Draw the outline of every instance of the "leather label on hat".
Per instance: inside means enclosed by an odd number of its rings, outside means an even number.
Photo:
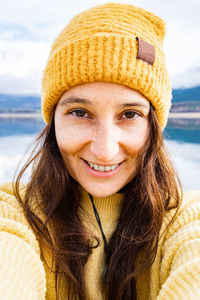
[[[152,65],[154,65],[153,64],[155,60],[155,47],[151,44],[145,41],[138,37],[136,37],[136,39],[138,42],[138,49],[137,58],[142,60]]]

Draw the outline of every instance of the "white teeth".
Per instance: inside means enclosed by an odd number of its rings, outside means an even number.
[[[110,166],[106,166],[105,169],[105,171],[110,171],[111,167]]]
[[[99,168],[99,171],[104,171],[105,168],[103,166],[99,166],[98,170]]]
[[[91,166],[90,167],[98,171],[108,171],[113,170],[119,166],[119,164],[117,164],[109,166],[105,166],[94,164],[89,162],[87,163]]]

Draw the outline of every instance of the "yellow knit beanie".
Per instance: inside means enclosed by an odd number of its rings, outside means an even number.
[[[106,3],[108,4],[98,5],[75,16],[61,32],[53,44],[42,79],[42,112],[45,122],[48,123],[53,109],[60,98],[65,91],[79,84],[97,81],[111,82],[121,84],[134,89],[138,91],[146,97],[154,106],[161,129],[163,130],[166,124],[171,102],[172,94],[170,80],[166,69],[165,58],[163,50],[163,41],[165,34],[165,24],[163,20],[154,14],[133,5],[114,3]]]

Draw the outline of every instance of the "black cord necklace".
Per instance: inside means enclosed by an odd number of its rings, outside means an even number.
[[[108,244],[104,233],[103,230],[100,218],[98,212],[96,208],[91,194],[88,193],[92,204],[95,216],[96,219],[98,224],[101,231],[104,244],[104,250],[107,256],[108,248]],[[103,272],[103,276],[104,280],[105,283],[109,283],[109,278],[107,273],[108,271],[108,264],[106,264],[106,266]]]

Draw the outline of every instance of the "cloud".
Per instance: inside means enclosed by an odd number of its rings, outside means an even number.
[[[41,94],[41,75],[40,73],[38,78],[38,76],[29,76],[21,77],[9,75],[4,75],[0,76],[0,93],[3,94],[29,94],[27,95],[37,94],[37,95]]]
[[[200,65],[199,63],[199,67],[194,66],[186,70],[185,72],[177,74],[171,77],[172,87],[175,88],[187,88],[195,86],[200,85]]]
[[[55,1],[51,0],[31,0],[27,1],[23,0],[8,0],[1,3],[0,18],[0,73],[1,79],[0,88],[0,92],[6,92],[10,85],[10,91],[17,91],[20,93],[31,92],[40,93],[40,81],[44,67],[48,57],[51,45],[59,33],[66,25],[70,19],[80,12],[96,5],[112,1],[95,0],[95,5],[93,0],[76,0],[69,2],[62,0]],[[200,61],[199,57],[200,49],[200,37],[199,39],[200,25],[199,19],[200,11],[200,2],[197,0],[190,0],[176,1],[172,0],[164,1],[154,0],[150,1],[144,0],[135,0],[134,5],[139,6],[154,13],[163,18],[166,23],[166,37],[164,42],[164,46],[168,71],[172,79],[173,87],[183,86],[187,87],[199,84],[199,72],[195,67],[200,67]],[[116,2],[133,4],[133,1],[114,0]]]
[[[40,86],[42,74],[47,58],[47,54],[50,49],[50,45],[47,43],[39,41],[40,42],[26,41],[14,41],[16,40],[4,41],[0,40],[0,66],[1,64],[0,73],[0,92],[3,93],[40,93]]]
[[[1,3],[0,18],[0,24],[3,24],[17,26],[22,26],[33,35],[42,40],[44,39],[50,41],[55,38],[58,33],[68,22],[74,15],[83,10],[94,4],[90,1],[73,0],[73,2],[68,2],[64,0],[60,0],[56,1],[52,0],[28,0],[30,1],[22,0],[18,0],[17,2],[14,0],[8,0]],[[101,3],[103,1],[95,1]]]
[[[14,173],[16,169],[20,162],[21,160],[22,162],[20,165],[21,167],[25,159],[29,157],[26,155],[24,155],[27,148],[31,143],[33,140],[33,136],[14,136],[10,137],[2,137],[0,138],[1,142],[0,155],[0,183],[6,182],[8,181],[12,181]],[[30,170],[25,177],[25,180],[27,180],[29,175],[30,175]]]
[[[165,142],[174,162],[175,166],[176,167],[185,191],[192,190],[199,190],[200,165],[200,144],[184,143],[178,143],[174,141],[166,140]]]

